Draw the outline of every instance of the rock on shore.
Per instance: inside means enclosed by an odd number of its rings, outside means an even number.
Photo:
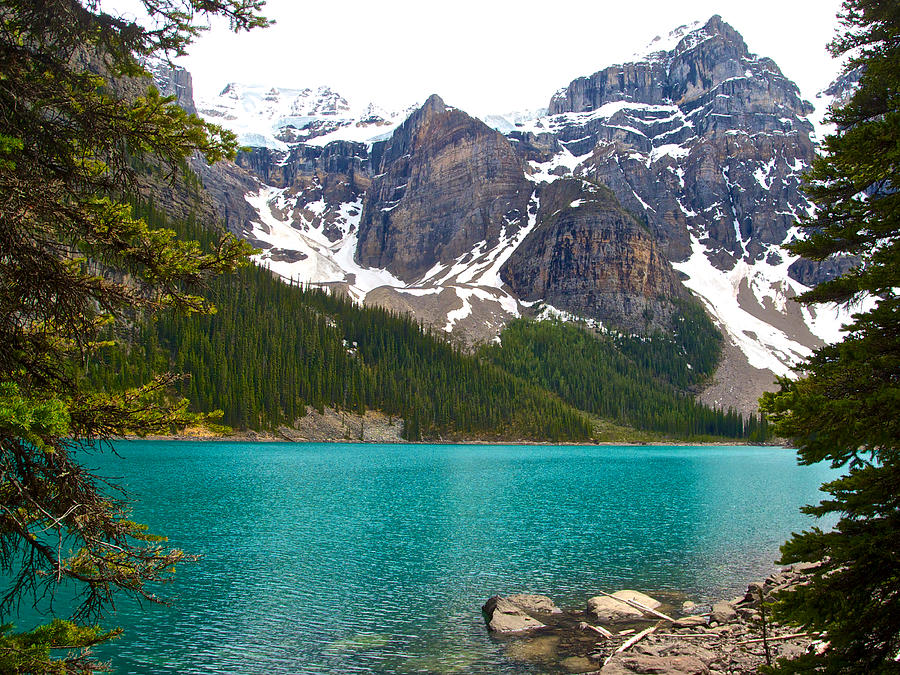
[[[590,598],[585,609],[560,610],[545,596],[492,597],[484,607],[488,628],[495,634],[517,631],[523,634],[503,641],[510,659],[530,662],[556,672],[587,673],[594,675],[631,675],[636,673],[664,675],[749,675],[766,663],[766,648],[762,638],[761,602],[769,604],[779,592],[786,592],[803,583],[813,565],[801,564],[775,573],[761,583],[750,584],[744,596],[702,607],[686,603],[682,607],[695,613],[679,616],[675,608],[636,591],[618,591],[613,599],[607,596]],[[780,626],[767,621],[766,626],[768,649],[772,660],[796,657],[816,647],[816,637],[796,633],[793,628]],[[662,608],[675,622],[660,620],[624,603],[622,599],[634,600],[653,609]],[[511,600],[517,598],[541,598],[541,601],[522,599],[522,606]]]
[[[497,633],[518,633],[546,627],[543,623],[530,616],[527,612],[509,599],[498,596],[492,596],[482,608],[489,631]]]
[[[629,590],[622,590],[612,594],[614,597],[604,596],[591,597],[587,602],[587,612],[590,617],[601,622],[624,622],[638,620],[646,616],[644,611],[623,601],[631,601],[653,609],[659,608],[662,604],[653,598],[637,591]]]

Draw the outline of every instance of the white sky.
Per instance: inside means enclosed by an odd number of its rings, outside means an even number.
[[[264,14],[278,22],[272,28],[234,35],[217,23],[192,46],[189,56],[178,61],[193,74],[196,98],[214,95],[230,82],[295,88],[327,84],[358,106],[373,101],[389,109],[399,109],[437,93],[448,103],[478,115],[546,106],[552,94],[575,78],[627,60],[658,35],[665,34],[677,26],[719,14],[744,36],[751,52],[775,59],[787,77],[797,82],[806,98],[811,98],[833,80],[839,68],[824,49],[836,30],[840,0],[561,0],[538,2],[531,0],[457,0],[433,3],[408,0],[268,0]],[[104,7],[123,7],[134,0],[104,0]]]

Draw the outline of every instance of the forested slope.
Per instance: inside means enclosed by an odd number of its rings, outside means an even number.
[[[306,406],[332,406],[359,412],[371,407],[404,419],[405,438],[479,436],[560,440],[589,439],[592,427],[587,417],[542,388],[515,377],[494,364],[469,355],[432,334],[410,319],[382,309],[360,307],[348,300],[317,290],[287,285],[262,268],[253,265],[230,277],[218,278],[202,292],[218,307],[214,314],[203,316],[161,316],[153,323],[135,322],[129,335],[119,336],[121,348],[108,350],[88,364],[88,374],[95,386],[110,389],[136,385],[155,370],[169,368],[189,375],[178,390],[199,410],[222,409],[225,423],[238,428],[267,429],[290,424],[306,413]],[[135,208],[154,226],[173,226],[181,236],[198,240],[205,248],[215,244],[218,234],[195,222],[169,224],[161,213],[147,204]]]
[[[681,438],[708,436],[765,440],[767,432],[754,416],[747,421],[733,411],[715,410],[696,402],[690,392],[714,371],[721,337],[699,307],[685,303],[672,337],[659,334],[649,337],[596,333],[568,323],[522,320],[511,322],[502,333],[502,345],[488,344],[472,356],[410,318],[379,308],[361,307],[343,297],[282,282],[264,268],[252,265],[231,276],[217,278],[201,291],[218,309],[211,315],[160,315],[151,322],[135,319],[124,333],[114,336],[118,346],[103,351],[88,363],[86,372],[95,387],[109,391],[138,385],[155,372],[170,370],[189,376],[175,386],[197,411],[222,410],[224,423],[235,428],[263,430],[292,425],[311,406],[321,411],[326,406],[359,413],[372,408],[403,420],[403,436],[410,439],[479,437],[585,441],[593,432],[587,413],[626,426]],[[220,234],[193,219],[173,223],[149,203],[137,203],[134,210],[155,227],[173,227],[180,237],[198,240],[205,250],[215,245]]]
[[[483,347],[482,356],[515,375],[558,394],[563,400],[577,408],[624,425],[677,437],[719,436],[760,441],[767,439],[767,426],[755,416],[745,419],[737,412],[714,409],[695,401],[689,390],[714,372],[720,337],[701,309],[686,303],[674,338],[659,333],[649,336],[629,336],[591,331],[576,325],[554,321],[517,320],[508,324],[501,335],[501,343]]]

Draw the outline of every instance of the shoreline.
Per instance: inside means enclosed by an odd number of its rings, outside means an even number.
[[[681,675],[748,675],[779,658],[794,658],[822,646],[821,638],[770,621],[768,609],[779,593],[788,592],[805,583],[817,564],[802,563],[778,569],[761,582],[750,582],[744,594],[731,599],[697,604],[691,601],[679,602],[661,595],[659,600],[636,591],[624,590],[591,597],[583,608],[560,609],[548,596],[524,594],[492,597],[481,607],[487,630],[511,661],[541,667],[549,672],[589,675],[625,675],[645,673],[677,673]]]
[[[282,425],[275,429],[262,431],[241,429],[222,434],[200,427],[190,427],[173,434],[154,434],[143,437],[127,436],[129,440],[138,439],[162,441],[207,441],[261,443],[280,442],[303,443],[325,443],[438,445],[451,444],[476,445],[593,446],[652,446],[695,447],[762,446],[785,447],[784,439],[773,439],[765,443],[754,442],[738,439],[721,439],[705,436],[693,441],[616,426],[600,420],[595,420],[594,438],[575,441],[557,441],[539,440],[500,433],[478,433],[441,436],[420,441],[411,441],[401,438],[403,419],[374,410],[369,410],[362,414],[346,412],[326,407],[321,412],[308,406],[306,414],[294,422],[293,426]]]
[[[173,434],[164,435],[154,434],[143,436],[129,435],[112,440],[142,441],[217,442],[268,443],[382,445],[473,445],[496,446],[547,446],[600,447],[634,447],[651,446],[674,447],[766,447],[791,449],[782,442],[761,443],[736,440],[732,441],[699,441],[695,442],[674,440],[634,441],[584,441],[580,442],[566,441],[555,442],[518,439],[433,439],[417,441],[410,441],[403,439],[379,440],[365,440],[342,438],[323,438],[319,439],[299,438],[290,438],[266,432],[241,431],[230,434],[217,435]]]

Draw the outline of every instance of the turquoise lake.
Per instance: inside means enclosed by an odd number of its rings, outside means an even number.
[[[791,450],[749,447],[651,447],[301,444],[208,442],[123,442],[116,445],[119,454],[88,454],[83,463],[127,487],[135,502],[135,518],[168,535],[172,545],[202,555],[200,562],[179,567],[175,582],[158,590],[176,604],[162,607],[121,602],[108,624],[125,627],[125,637],[100,651],[118,673],[512,673],[547,672],[506,658],[506,642],[492,639],[486,631],[479,608],[490,595],[530,592],[550,595],[561,606],[580,606],[596,592],[631,588],[647,592],[676,592],[696,601],[731,597],[773,570],[779,546],[792,532],[814,524],[797,509],[820,499],[817,487],[835,473],[824,466],[799,467]]]

